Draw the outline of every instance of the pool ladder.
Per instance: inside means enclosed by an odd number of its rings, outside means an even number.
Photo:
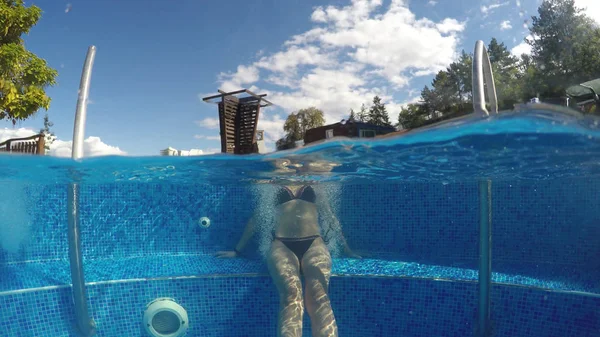
[[[492,181],[488,179],[478,182],[479,210],[479,223],[478,227],[479,233],[478,292],[477,317],[477,321],[475,333],[475,337],[489,337],[493,335],[491,320],[491,255],[492,229]],[[487,51],[482,40],[476,42],[474,53],[472,73],[472,89],[474,113],[484,117],[498,114],[498,106],[495,86],[491,64]],[[490,102],[490,111],[487,110],[485,97],[487,87],[487,95]]]
[[[83,268],[83,256],[81,247],[80,230],[80,219],[79,212],[80,192],[77,173],[72,172],[74,182],[70,183],[67,196],[68,200],[68,234],[69,258],[72,282],[72,292],[76,322],[77,333],[81,336],[90,337],[96,335],[96,325],[93,319],[89,315]],[[91,78],[91,72],[95,56],[96,49],[95,46],[89,46],[81,77],[75,117],[71,159],[78,160],[83,157],[83,143],[85,132],[85,124],[89,91],[89,86]]]

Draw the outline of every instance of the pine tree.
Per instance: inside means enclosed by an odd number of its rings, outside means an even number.
[[[40,130],[40,134],[44,134],[45,136],[45,148],[47,154],[48,150],[49,152],[50,146],[54,141],[56,138],[54,133],[50,131],[50,126],[51,128],[54,124],[49,119],[48,115],[47,113],[44,117],[44,127]]]
[[[373,99],[373,103],[368,113],[368,122],[375,125],[382,126],[391,126],[391,123],[389,119],[389,116],[386,110],[385,106],[381,101],[381,100],[377,95]]]
[[[350,109],[350,114],[348,120],[349,121],[356,121],[356,115],[353,109]]]
[[[359,112],[357,115],[358,121],[363,123],[367,121],[368,119],[368,114],[367,109],[364,103],[363,103]]]

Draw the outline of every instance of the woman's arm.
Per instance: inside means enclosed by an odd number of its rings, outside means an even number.
[[[342,227],[337,217],[332,210],[330,206],[329,202],[325,202],[323,209],[324,216],[330,219],[332,223],[332,229],[339,234],[339,238],[342,245],[344,254],[350,257],[360,258],[360,256],[354,253],[350,248],[347,242],[343,233]]]
[[[229,258],[238,256],[242,252],[246,246],[248,242],[253,236],[255,231],[256,225],[256,214],[254,213],[251,217],[246,225],[242,236],[236,245],[233,251],[220,251],[216,253],[216,256],[220,258],[225,257],[229,257]]]
[[[240,254],[245,248],[248,242],[253,236],[255,231],[256,225],[256,216],[254,213],[249,220],[240,239],[235,247],[235,251]]]

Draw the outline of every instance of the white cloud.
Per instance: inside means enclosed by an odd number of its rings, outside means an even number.
[[[126,152],[122,151],[118,147],[109,145],[101,141],[99,137],[90,136],[83,142],[84,157],[114,155],[126,155]],[[53,143],[50,145],[50,149],[48,155],[60,157],[71,157],[72,141],[66,141],[58,139],[55,139]],[[27,137],[37,134],[38,132],[29,128],[10,129],[6,128],[0,130],[0,143],[8,139],[16,138]]]
[[[508,5],[509,3],[507,0],[506,2],[493,4],[488,6],[483,5],[483,6],[480,7],[481,12],[484,16],[484,18],[486,17],[492,12],[496,9],[500,7]]]
[[[283,137],[284,135],[283,129],[283,125],[285,121],[285,118],[283,118],[279,115],[275,114],[272,115],[268,113],[262,112],[258,124],[257,129],[265,131],[264,135],[265,139],[265,142],[274,142]]]
[[[447,34],[453,32],[461,32],[465,29],[465,24],[454,19],[450,18],[446,18],[440,23],[436,24],[436,26],[441,33],[443,34]]]
[[[596,0],[575,0],[575,5],[578,7],[583,9],[586,15],[593,19],[599,24],[600,24],[600,1]]]
[[[126,155],[126,153],[117,147],[106,144],[98,137],[91,136],[84,140],[83,148],[84,150],[84,157],[115,155]],[[64,141],[57,138],[50,146],[49,155],[60,157],[71,157],[72,141]]]
[[[217,129],[219,126],[219,120],[216,118],[204,118],[203,120],[197,121],[195,122],[198,126],[211,129]]]
[[[194,138],[197,139],[215,140],[220,140],[220,136],[214,136],[198,135],[194,135]]]
[[[437,4],[437,1],[431,0],[427,3],[429,4],[427,5],[434,6]]]
[[[307,46],[303,48],[293,45],[285,51],[279,52],[267,57],[263,57],[256,63],[256,67],[264,68],[273,72],[287,74],[295,74],[298,67],[302,65],[317,65],[324,66],[333,64],[333,60],[318,47],[316,46]],[[306,35],[304,41],[308,41],[310,36]],[[302,40],[298,37],[295,37],[296,40]]]
[[[352,0],[348,6],[321,6],[314,9],[310,19],[314,26],[292,37],[283,43],[281,49],[270,54],[262,55],[258,61],[238,67],[235,74],[220,75],[221,87],[255,78],[253,92],[268,94],[268,99],[284,111],[283,115],[263,111],[259,120],[259,128],[264,129],[266,140],[276,140],[283,135],[282,126],[287,114],[292,111],[313,106],[324,111],[327,124],[347,117],[350,108],[357,109],[364,103],[368,103],[378,94],[387,105],[391,120],[396,119],[400,104],[394,100],[392,93],[409,85],[412,78],[433,74],[445,68],[457,57],[460,37],[465,28],[466,23],[453,18],[430,19],[416,16],[409,8],[407,0],[393,0],[384,6],[382,0]],[[213,117],[196,122],[200,127],[218,128],[218,120]],[[257,69],[246,77],[247,69]]]
[[[257,68],[253,66],[246,67],[248,66],[239,65],[235,73],[223,73],[219,74],[219,78],[222,83],[220,89],[226,91],[226,92],[230,91],[239,90],[245,84],[253,83],[259,80],[259,73]]]
[[[504,20],[506,21],[502,21],[500,27],[501,30],[507,30],[512,28],[512,26],[509,20]]]
[[[0,143],[13,138],[23,138],[35,135],[38,133],[29,128],[21,128],[15,129],[3,128],[5,129],[0,129]]]
[[[516,56],[520,56],[523,54],[527,54],[527,55],[531,54],[531,46],[526,42],[524,41],[522,42],[511,49],[511,53]],[[530,40],[533,38],[530,34],[524,39]]]
[[[333,6],[329,6],[326,8],[320,7],[316,8],[311,17],[312,20],[316,22],[329,23],[334,25],[339,28],[348,28],[353,26],[362,21],[367,20],[373,11],[382,4],[382,0],[352,0],[352,4],[341,8]],[[404,2],[401,0],[392,0],[392,6],[399,5]]]

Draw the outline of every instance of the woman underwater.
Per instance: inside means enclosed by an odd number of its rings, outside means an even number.
[[[332,262],[330,253],[322,236],[319,221],[319,210],[316,203],[318,196],[310,185],[291,183],[278,189],[276,199],[275,227],[273,231],[271,245],[266,257],[270,274],[278,290],[280,301],[278,321],[278,336],[293,337],[302,337],[302,322],[305,307],[310,317],[313,336],[338,336],[337,326],[328,295],[328,291]],[[222,258],[231,258],[239,256],[254,233],[261,220],[256,211],[247,224],[241,238],[233,251],[220,251],[216,255]],[[345,255],[354,258],[360,258],[349,247],[341,231],[341,227],[328,202],[319,202],[321,214],[333,223],[332,229],[336,231]],[[331,170],[331,166],[312,162],[307,168],[297,165],[297,171],[315,171]],[[287,168],[292,163],[288,160],[280,161],[275,164],[280,168]],[[303,295],[301,276],[304,276],[305,288]]]

